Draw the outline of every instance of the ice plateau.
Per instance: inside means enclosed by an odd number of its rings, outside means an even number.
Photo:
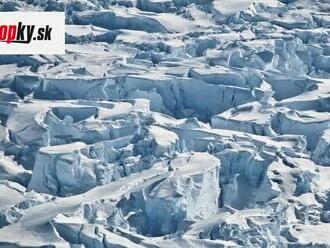
[[[0,248],[32,248],[168,248],[237,248],[330,248],[330,0],[16,0],[1,0],[0,11],[65,11],[66,25],[65,33],[66,51],[65,55],[0,55]]]

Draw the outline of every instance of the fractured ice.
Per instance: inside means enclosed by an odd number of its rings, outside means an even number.
[[[0,58],[0,247],[65,247],[69,248],[156,247],[291,247],[330,247],[330,2],[325,0],[76,0],[36,0],[20,1],[6,0],[0,2],[0,11],[66,11],[66,55],[7,55]]]

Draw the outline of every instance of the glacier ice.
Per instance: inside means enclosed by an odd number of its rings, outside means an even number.
[[[113,247],[210,247],[311,248],[330,247],[330,14],[330,2],[325,0],[84,0],[31,0],[25,1],[5,0],[0,2],[0,11],[66,11],[66,53],[62,55],[0,55],[0,247],[108,248]]]

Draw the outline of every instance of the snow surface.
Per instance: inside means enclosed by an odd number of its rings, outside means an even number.
[[[0,58],[0,247],[54,247],[58,248],[169,247],[177,248],[200,247],[322,248],[330,246],[330,2],[326,0],[73,0],[36,0],[22,1],[0,0],[0,11],[66,11],[66,55],[7,55]]]

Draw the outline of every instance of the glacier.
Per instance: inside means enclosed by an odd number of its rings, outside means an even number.
[[[330,2],[326,0],[31,0],[23,1],[3,0],[0,4],[0,11],[65,11],[65,55],[0,55],[0,248],[140,248],[145,247],[202,248],[260,248],[330,248]]]

